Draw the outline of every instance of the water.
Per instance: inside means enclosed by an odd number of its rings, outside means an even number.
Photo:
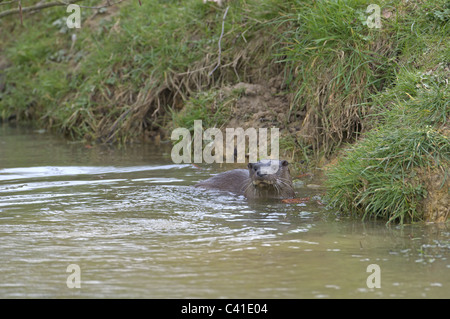
[[[446,227],[422,224],[388,228],[381,222],[362,223],[354,220],[329,218],[323,207],[315,199],[303,204],[267,203],[249,203],[241,197],[193,188],[194,183],[222,169],[216,166],[174,165],[170,158],[170,148],[147,145],[119,148],[102,146],[88,147],[38,131],[14,128],[2,125],[0,132],[0,298],[364,298],[450,298],[450,232]],[[373,274],[366,269],[370,264],[377,264],[381,272],[378,278],[382,288],[368,288],[367,278]],[[297,191],[299,197],[320,195],[325,191],[321,188],[299,187]],[[70,276],[80,274],[80,288],[68,288],[76,282]],[[77,264],[81,272],[67,271],[67,266]]]

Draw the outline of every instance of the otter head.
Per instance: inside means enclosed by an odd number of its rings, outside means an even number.
[[[248,164],[249,174],[250,181],[245,190],[245,195],[250,198],[260,197],[277,198],[285,198],[294,196],[294,191],[292,186],[292,182],[288,166],[289,163],[285,160],[277,161],[279,160],[263,160],[263,161]]]

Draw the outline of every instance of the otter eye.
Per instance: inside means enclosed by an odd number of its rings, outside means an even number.
[[[287,166],[289,164],[287,160],[282,160],[281,162],[282,166]]]

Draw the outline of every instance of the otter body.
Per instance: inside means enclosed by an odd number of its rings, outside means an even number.
[[[295,195],[289,170],[287,161],[264,160],[257,163],[248,163],[248,169],[234,169],[214,176],[195,185],[197,187],[226,191],[245,196],[250,199],[259,198],[267,198],[276,199],[293,198]]]

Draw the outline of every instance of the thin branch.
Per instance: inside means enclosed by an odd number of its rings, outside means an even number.
[[[227,7],[224,14],[222,24],[222,29],[220,37],[218,42],[219,50],[218,58],[218,62],[214,69],[207,75],[210,76],[211,76],[216,69],[221,65],[221,42],[224,32],[224,28],[225,20],[229,7],[228,5]]]
[[[40,4],[36,4],[38,5],[28,7],[24,7],[21,9],[22,13],[28,12],[31,11],[40,10],[51,7],[58,6],[63,6],[63,5],[67,6],[68,4],[58,1],[53,1],[55,2],[51,2]],[[1,12],[0,13],[0,18],[10,15],[19,13],[20,12],[19,8],[15,8],[17,9],[12,9]],[[77,2],[82,0],[73,0],[73,2]]]
[[[23,14],[21,0],[18,0],[18,7],[20,18],[21,24],[23,27]]]
[[[55,1],[46,3],[38,4],[34,6],[26,7],[21,8],[21,11],[19,8],[7,10],[2,12],[0,12],[0,18],[10,15],[15,14],[22,12],[23,13],[33,11],[40,10],[51,7],[58,6],[68,6],[69,4],[73,4],[77,2],[84,1],[82,0],[73,0],[69,3],[68,1],[67,3],[63,1]],[[95,7],[83,6],[80,5],[81,8],[95,9],[99,9],[109,7],[125,1],[126,0],[119,0],[116,2],[112,3],[108,3],[104,5]]]
[[[109,0],[107,0],[107,3],[105,5],[93,7],[80,5],[79,4],[80,8],[94,9],[98,9],[110,7],[120,3],[126,0],[119,0],[113,3],[109,2]],[[68,6],[71,3],[67,3]]]
[[[8,1],[5,2],[5,1],[0,0],[0,5],[4,5],[12,3],[19,1],[18,0],[14,0]]]

